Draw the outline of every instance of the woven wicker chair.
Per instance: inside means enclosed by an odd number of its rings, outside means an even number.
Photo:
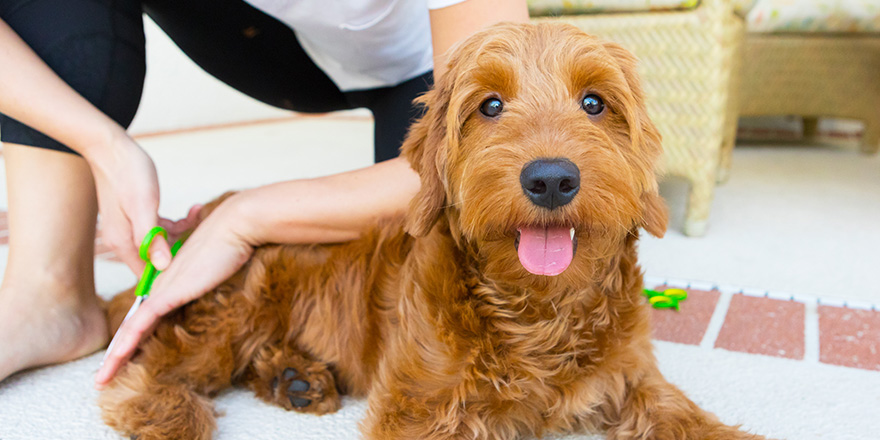
[[[730,92],[737,79],[734,74],[743,35],[742,19],[734,14],[729,0],[702,0],[697,6],[685,10],[601,13],[572,15],[539,16],[547,10],[531,11],[535,20],[557,20],[573,24],[590,33],[619,43],[634,53],[640,60],[639,71],[645,92],[649,114],[663,137],[664,155],[660,170],[667,175],[683,177],[689,181],[690,189],[683,233],[690,236],[699,236],[705,233],[717,178],[721,151],[733,145],[736,126],[735,102]]]
[[[740,116],[795,115],[804,117],[806,135],[815,130],[816,120],[820,117],[836,117],[862,120],[866,124],[861,146],[864,153],[877,153],[880,148],[880,36],[780,34],[749,34],[745,40],[742,75],[742,86],[739,90]],[[722,179],[729,173],[733,144],[724,146],[719,172]]]
[[[815,134],[818,117],[833,117],[859,119],[866,123],[861,146],[864,153],[877,153],[880,148],[880,23],[879,4],[874,0],[847,3],[824,0],[795,0],[779,1],[757,0],[736,0],[739,13],[747,18],[747,34],[744,40],[742,86],[738,88],[739,112],[743,116],[795,115],[804,117],[804,135]],[[724,145],[719,172],[722,179],[729,173],[733,145]],[[777,8],[790,8],[786,13],[772,10]]]

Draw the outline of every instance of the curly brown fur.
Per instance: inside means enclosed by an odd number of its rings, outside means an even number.
[[[660,137],[647,117],[635,71],[635,59],[623,49],[562,24],[510,25],[492,27],[470,38],[453,53],[447,74],[421,100],[427,107],[425,116],[414,125],[402,152],[422,178],[422,186],[406,218],[386,219],[368,227],[360,239],[345,244],[262,247],[239,273],[209,294],[167,317],[135,358],[100,396],[105,420],[114,428],[143,440],[166,438],[210,438],[215,426],[209,397],[234,384],[251,387],[259,398],[296,411],[321,414],[338,410],[340,392],[369,397],[369,411],[361,427],[367,439],[515,439],[544,433],[605,430],[610,439],[761,439],[724,425],[700,409],[660,375],[652,353],[649,309],[641,297],[642,277],[635,251],[640,226],[658,237],[665,232],[666,210],[658,195],[654,167],[661,150]],[[524,225],[565,225],[575,228],[578,245],[569,268],[556,277],[529,274],[517,258],[516,229]],[[525,163],[546,157],[566,157],[580,169],[580,191],[570,204],[554,210],[542,209],[527,201],[518,179]],[[608,110],[594,118],[579,108],[585,92],[603,96]],[[490,95],[504,100],[504,114],[495,120],[481,116],[477,107]],[[112,300],[110,318],[116,324],[133,299],[130,291]]]

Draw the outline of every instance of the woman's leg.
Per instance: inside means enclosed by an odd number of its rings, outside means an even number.
[[[94,183],[88,166],[82,158],[71,154],[12,144],[3,144],[3,155],[6,163],[9,210],[9,256],[0,291],[0,380],[15,372],[29,367],[71,360],[98,350],[106,343],[108,337],[105,319],[95,294],[93,271],[95,225],[97,206]]]
[[[414,105],[413,100],[429,90],[433,82],[433,72],[428,72],[403,82],[395,86],[362,91],[346,92],[346,97],[358,106],[370,109],[374,117],[374,146],[375,162],[380,162],[397,157],[400,153],[400,148],[411,124],[421,116],[424,110],[421,106]]]
[[[192,60],[209,73],[234,88],[258,100],[277,107],[302,112],[317,113],[362,107],[370,108],[375,118],[375,162],[398,157],[400,146],[411,122],[421,116],[421,109],[411,104],[412,100],[429,89],[433,74],[429,72],[394,86],[342,93],[335,84],[311,59],[300,45],[292,29],[242,0],[144,0],[144,10]]]
[[[93,267],[95,226],[97,207],[94,183],[87,163],[62,144],[13,119],[0,114],[0,136],[7,173],[10,239],[8,260],[0,290],[0,381],[24,368],[70,360],[99,350],[108,340],[106,320],[95,295]],[[138,105],[145,68],[140,0],[17,0],[0,3],[0,15],[58,75],[88,100],[123,126],[130,124]]]
[[[144,10],[189,58],[210,74],[235,89],[265,103],[284,109],[310,113],[320,113],[353,108],[335,84],[311,59],[300,45],[293,30],[283,23],[255,8],[243,0],[144,0]]]

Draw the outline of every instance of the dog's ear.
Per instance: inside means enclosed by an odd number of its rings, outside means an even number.
[[[413,124],[401,149],[403,157],[407,159],[411,166],[420,175],[421,187],[410,203],[406,221],[406,231],[412,236],[423,236],[427,234],[439,218],[446,203],[445,174],[448,143],[447,128],[447,116],[451,91],[442,79],[433,89],[415,101],[426,107],[424,115]]]
[[[642,193],[641,200],[643,212],[640,226],[644,228],[650,234],[658,238],[662,238],[667,230],[668,216],[668,209],[666,204],[662,197],[655,191]]]
[[[663,236],[667,228],[668,218],[668,209],[663,199],[658,193],[655,166],[662,149],[662,137],[648,116],[643,94],[636,68],[637,60],[633,54],[616,43],[606,42],[604,46],[607,52],[614,58],[622,72],[630,92],[630,96],[626,98],[625,115],[629,127],[630,135],[634,150],[634,156],[638,167],[644,170],[645,179],[641,195],[642,217],[639,225],[652,235],[659,238]]]
[[[618,44],[611,42],[604,42],[603,47],[615,61],[622,72],[630,93],[623,97],[625,101],[624,114],[630,129],[630,137],[635,148],[648,158],[654,161],[661,151],[661,136],[651,121],[647,113],[644,96],[637,71],[637,59],[633,54]]]

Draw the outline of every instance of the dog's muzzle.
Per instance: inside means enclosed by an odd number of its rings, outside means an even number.
[[[536,226],[528,225],[518,228],[518,235],[515,244],[519,259],[524,268],[531,273],[539,275],[553,276],[561,274],[570,264],[573,258],[576,245],[575,228],[564,226]],[[525,195],[535,205],[552,211],[571,202],[579,191],[580,175],[578,167],[568,159],[561,158],[537,159],[525,165],[521,171],[520,182]]]

